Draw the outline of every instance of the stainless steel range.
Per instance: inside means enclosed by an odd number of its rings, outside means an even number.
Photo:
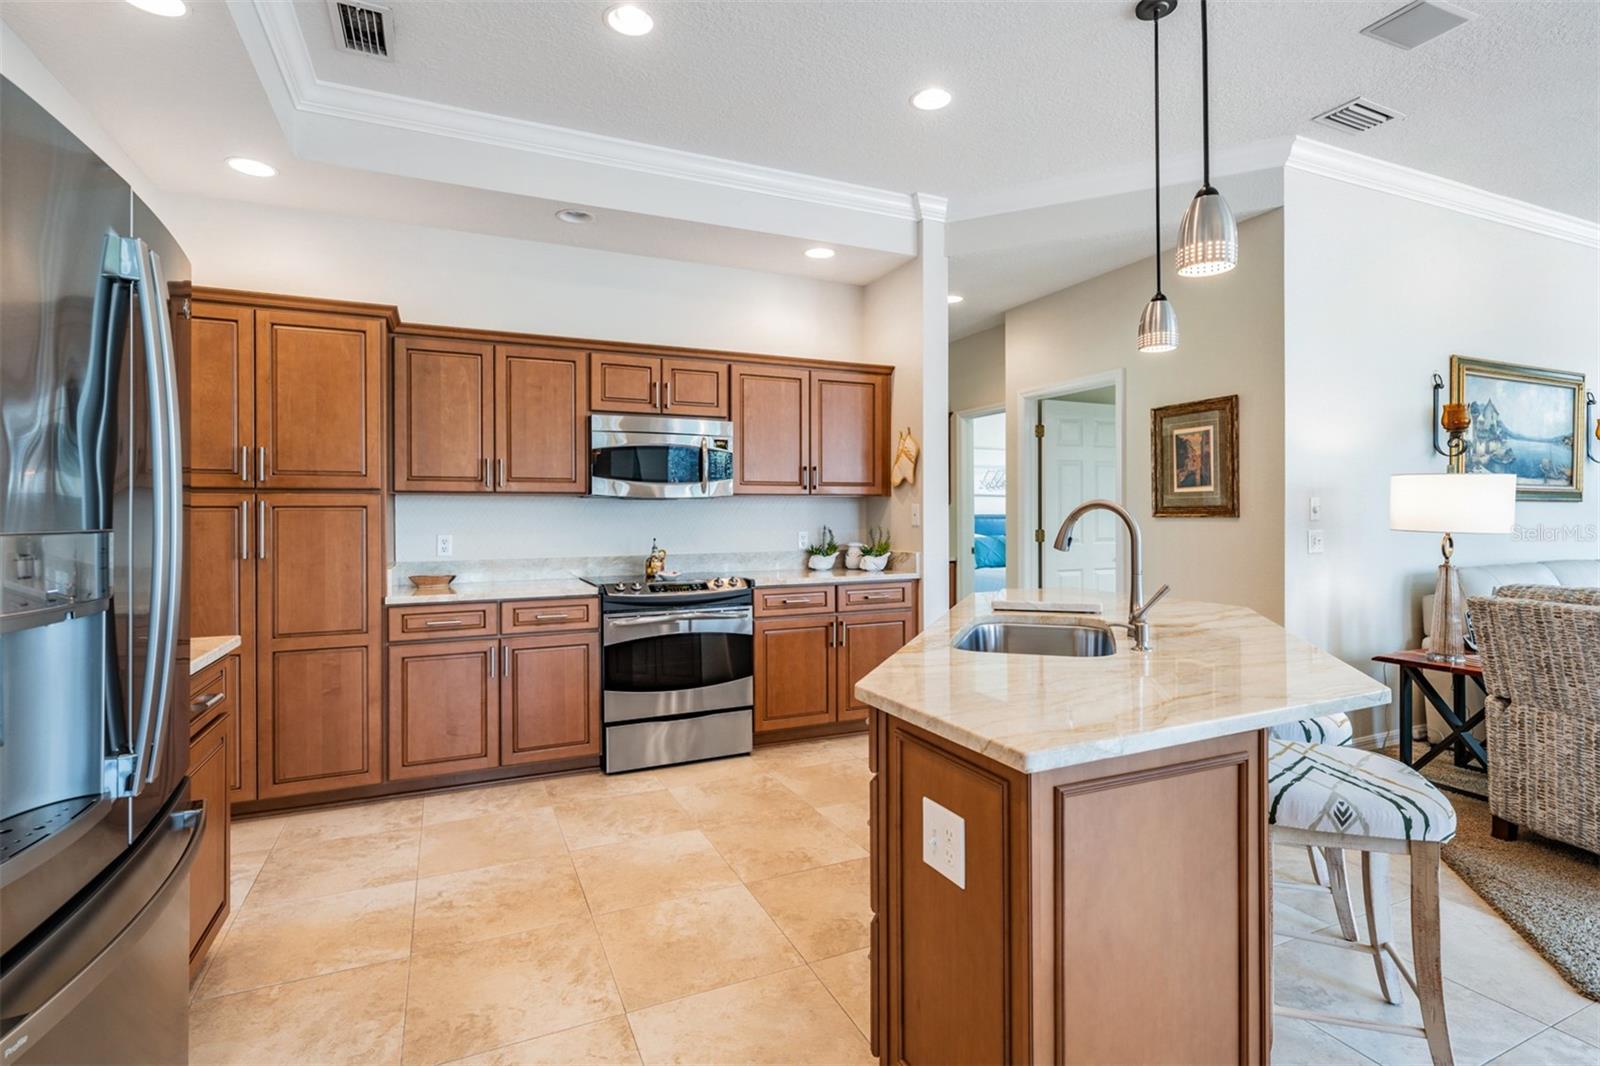
[[[604,768],[609,773],[750,753],[753,739],[754,626],[750,583],[741,577],[716,576],[669,577],[647,582],[636,577],[589,579],[601,590],[602,644]]]

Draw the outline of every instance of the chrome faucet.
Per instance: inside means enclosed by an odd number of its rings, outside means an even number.
[[[1112,501],[1098,499],[1085,502],[1074,509],[1067,517],[1059,529],[1054,544],[1056,550],[1065,551],[1070,549],[1076,524],[1083,515],[1095,510],[1107,510],[1120,518],[1128,530],[1130,542],[1129,617],[1125,625],[1138,651],[1150,651],[1149,624],[1145,620],[1149,609],[1171,589],[1165,584],[1147,601],[1143,594],[1142,555],[1142,538],[1140,529],[1132,515],[1122,506]]]

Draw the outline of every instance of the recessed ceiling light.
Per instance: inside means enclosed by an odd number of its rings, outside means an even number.
[[[831,248],[818,246],[807,249],[804,254],[808,257],[813,259],[822,260],[831,259],[836,255],[835,250]]]
[[[950,293],[947,296],[947,304],[954,305],[963,302],[964,297],[958,294]]]
[[[184,15],[187,10],[184,0],[128,0],[129,3],[145,12],[165,17],[178,17]]]
[[[562,209],[556,213],[556,217],[563,222],[573,224],[585,224],[594,221],[594,216],[589,212],[578,209]]]
[[[927,111],[933,111],[942,109],[950,104],[952,100],[951,94],[943,88],[935,87],[929,87],[918,92],[911,97],[911,103],[917,109]]]
[[[653,19],[645,10],[634,4],[629,3],[612,6],[605,13],[605,21],[614,31],[627,36],[642,36],[649,33],[653,28]]]
[[[263,178],[273,177],[277,174],[276,168],[264,162],[246,157],[235,156],[227,159],[227,165],[239,173],[254,177]]]

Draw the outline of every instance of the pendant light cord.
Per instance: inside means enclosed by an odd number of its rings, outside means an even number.
[[[1160,156],[1159,56],[1159,29],[1160,15],[1152,21],[1154,36],[1154,130],[1155,152],[1155,239],[1156,247],[1155,256],[1157,280],[1157,298],[1162,297],[1161,274],[1161,260],[1162,256],[1160,226],[1161,197]]]
[[[1206,0],[1201,0],[1202,71],[1203,145],[1203,185],[1207,191],[1211,189],[1209,162],[1209,72],[1208,49],[1208,25]]]

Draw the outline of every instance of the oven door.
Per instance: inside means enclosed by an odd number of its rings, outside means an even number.
[[[652,498],[705,498],[733,495],[732,427],[730,423],[684,419],[596,415],[592,421],[590,494],[597,496]]]
[[[604,619],[602,669],[604,684],[603,718],[607,724],[751,707],[753,703],[753,619],[750,605],[731,607],[687,608],[647,613],[606,615]]]

